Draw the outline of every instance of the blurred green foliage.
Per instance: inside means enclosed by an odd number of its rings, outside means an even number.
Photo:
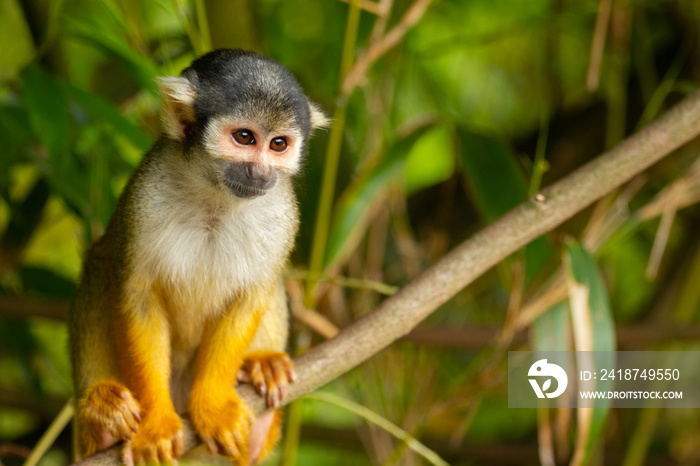
[[[78,281],[82,252],[103,232],[126,180],[159,133],[156,76],[178,74],[193,58],[213,47],[247,47],[274,57],[292,71],[310,96],[331,114],[336,105],[347,105],[338,172],[322,276],[361,278],[401,286],[451,248],[546,185],[584,164],[697,88],[700,71],[700,4],[690,0],[468,0],[434,0],[414,27],[362,74],[358,87],[341,101],[341,53],[347,45],[355,63],[401,23],[413,0],[368,0],[369,10],[360,12],[356,43],[343,44],[350,4],[332,0],[152,0],[0,0],[0,332],[0,444],[32,446],[71,392],[64,312]],[[695,348],[672,331],[685,325],[698,338],[700,243],[700,167],[697,141],[499,265],[428,318],[420,330],[438,332],[432,344],[415,336],[393,346],[326,388],[353,399],[392,421],[454,464],[538,464],[538,437],[548,413],[507,409],[504,350],[528,347],[571,348],[574,343],[562,257],[569,253],[572,277],[589,288],[596,335],[611,337],[613,326],[639,328],[654,336],[651,340],[617,339],[618,348]],[[695,463],[700,459],[694,446],[700,433],[698,413],[652,415],[601,409],[586,448],[589,464]],[[314,401],[303,403],[300,445],[283,450],[296,451],[298,464],[419,464],[422,460],[385,432],[336,407]],[[292,266],[308,269],[325,159],[328,133],[315,137],[298,188],[302,222]],[[371,310],[383,297],[370,289],[345,288],[322,281],[310,299],[316,310],[341,327]],[[558,463],[565,464],[574,450],[575,415],[559,423],[554,449]],[[294,321],[292,346],[303,348],[322,339],[302,322]],[[66,431],[46,458],[43,466],[68,463],[70,444]],[[559,296],[557,305],[541,305],[541,296]],[[270,463],[292,464],[279,451]],[[16,456],[0,456],[5,465],[20,464]],[[670,219],[671,229],[660,228],[659,217]],[[600,62],[590,53],[600,43]]]

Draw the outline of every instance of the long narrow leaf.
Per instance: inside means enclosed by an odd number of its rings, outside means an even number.
[[[616,347],[614,323],[606,290],[594,259],[580,244],[572,242],[567,248],[564,261],[567,269],[567,281],[569,288],[569,299],[572,315],[575,345],[579,355],[579,367],[590,366],[593,364],[593,351],[609,352],[610,357],[596,357],[595,364],[603,364],[607,367],[613,367],[614,363],[613,351]],[[610,399],[597,399],[589,401],[577,409],[578,418],[577,423],[578,430],[572,465],[586,464],[590,461],[601,438],[610,408]],[[584,390],[606,390],[611,387],[608,382],[594,380],[584,386],[578,387]]]

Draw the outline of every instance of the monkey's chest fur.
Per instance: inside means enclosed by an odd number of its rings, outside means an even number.
[[[134,257],[138,257],[144,274],[152,278],[154,286],[158,287],[171,323],[174,350],[194,349],[198,344],[206,321],[221,315],[241,296],[277,279],[293,245],[298,222],[297,209],[290,180],[284,180],[267,194],[256,199],[239,199],[228,193],[192,186],[184,187],[176,183],[161,185],[139,209],[142,211],[134,240]]]

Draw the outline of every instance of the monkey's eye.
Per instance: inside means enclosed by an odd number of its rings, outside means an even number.
[[[279,152],[283,152],[287,147],[287,142],[285,138],[281,137],[277,137],[277,138],[272,139],[270,143],[270,148],[274,151]]]
[[[253,134],[250,130],[242,129],[232,133],[232,136],[236,142],[242,145],[250,145],[255,143],[255,140]]]

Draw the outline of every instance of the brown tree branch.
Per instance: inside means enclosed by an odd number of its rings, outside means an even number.
[[[287,403],[318,388],[358,365],[409,332],[422,320],[455,294],[502,260],[537,237],[551,230],[604,195],[627,181],[676,149],[700,134],[700,90],[685,99],[652,124],[563,179],[524,202],[453,250],[385,301],[375,310],[339,333],[336,337],[319,345],[295,360],[298,381],[290,387]],[[258,415],[266,410],[262,400],[249,386],[239,387],[239,394]],[[118,449],[114,448],[81,462],[83,466],[100,464],[114,466],[118,456]],[[190,431],[188,446],[192,445],[194,441]]]
[[[0,296],[0,317],[7,318],[17,318],[40,317],[53,319],[61,321],[67,321],[69,304],[67,302],[38,299],[22,296]]]

